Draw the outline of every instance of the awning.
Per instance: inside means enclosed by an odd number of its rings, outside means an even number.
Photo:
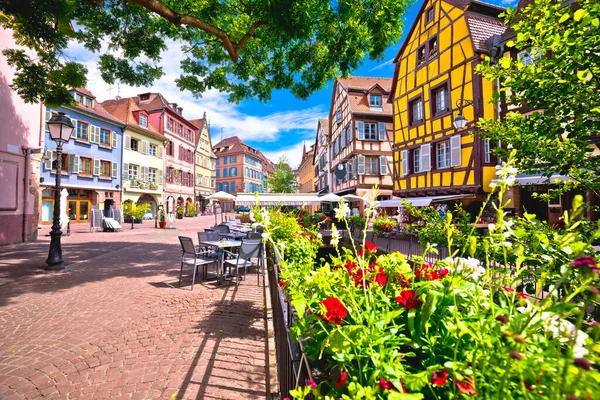
[[[556,180],[561,181],[568,181],[569,177],[563,175],[557,174],[553,174],[549,177],[539,174],[533,175],[523,174],[519,174],[515,176],[515,182],[524,185],[554,184]]]
[[[430,196],[428,197],[424,196],[422,197],[410,197],[401,199],[385,200],[380,201],[380,207],[385,208],[394,208],[401,207],[404,200],[405,200],[412,204],[413,206],[418,207],[429,206],[433,202],[438,202],[447,201],[465,198],[471,198],[476,196],[472,194],[458,194],[456,195]]]
[[[318,205],[323,201],[314,193],[263,193],[258,195],[258,199],[261,206],[294,205],[292,206],[313,205]],[[255,194],[249,193],[241,193],[236,196],[235,202],[236,206],[254,206],[257,199]]]

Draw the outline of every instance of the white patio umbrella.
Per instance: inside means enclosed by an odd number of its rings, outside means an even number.
[[[356,195],[350,194],[341,196],[343,198],[347,200],[348,201],[363,201],[365,200],[361,197]]]
[[[235,200],[236,197],[233,195],[223,191],[219,191],[217,192],[212,194],[207,197],[207,199],[212,200],[225,200],[223,201],[231,200]],[[223,207],[219,207],[221,208],[221,220],[223,223]],[[217,214],[215,210],[215,226],[217,223]]]
[[[322,202],[339,202],[340,198],[341,197],[333,193],[329,193],[321,197],[319,197],[319,200]]]

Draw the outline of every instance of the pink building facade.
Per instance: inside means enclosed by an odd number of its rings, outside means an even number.
[[[28,241],[37,239],[37,230],[39,215],[39,175],[40,161],[44,147],[43,136],[45,108],[42,104],[27,104],[10,88],[14,75],[13,69],[8,66],[6,58],[1,53],[4,49],[17,47],[10,31],[0,28],[0,117],[2,123],[0,130],[0,245]]]

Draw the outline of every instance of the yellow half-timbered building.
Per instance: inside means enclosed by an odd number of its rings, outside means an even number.
[[[471,203],[480,195],[489,190],[489,184],[494,176],[496,161],[491,153],[491,146],[478,137],[476,124],[479,118],[495,118],[496,112],[495,105],[491,103],[494,85],[473,71],[507,28],[498,17],[504,8],[475,1],[425,0],[406,39],[395,59],[395,70],[392,90],[388,101],[393,104],[394,122],[394,194],[403,198],[414,197],[446,198],[450,195],[464,196],[465,202]],[[456,117],[466,123],[462,129],[455,129]]]

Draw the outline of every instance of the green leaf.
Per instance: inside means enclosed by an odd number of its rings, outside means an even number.
[[[576,22],[580,20],[585,16],[587,15],[587,11],[585,9],[581,8],[577,10],[576,10],[573,16],[574,20]]]
[[[561,24],[566,21],[570,17],[569,12],[565,13],[564,13],[559,20],[558,23]]]

